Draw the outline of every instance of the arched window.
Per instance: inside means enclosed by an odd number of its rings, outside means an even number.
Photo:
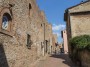
[[[2,29],[9,31],[10,31],[10,26],[12,19],[10,15],[11,14],[5,13],[4,12],[2,19]]]

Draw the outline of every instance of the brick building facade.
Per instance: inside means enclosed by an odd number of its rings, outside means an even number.
[[[30,65],[42,56],[44,56],[45,55],[44,50],[45,50],[44,45],[45,45],[44,43],[46,36],[43,35],[46,35],[45,31],[44,31],[46,27],[43,25],[46,24],[48,25],[43,11],[40,11],[36,3],[36,0],[0,0],[0,20],[1,18],[0,23],[0,49],[1,47],[0,52],[1,50],[0,55],[0,67],[5,67],[3,66],[12,67],[30,67]],[[49,34],[48,36],[50,37]]]
[[[71,47],[69,43],[69,39],[75,37],[75,36],[86,35],[90,35],[90,7],[89,9],[90,5],[90,0],[84,2],[82,2],[79,4],[74,6],[67,9],[64,15],[64,19],[66,22],[67,34],[68,42],[69,46],[68,44],[69,50],[69,54],[71,54]],[[81,62],[83,67],[90,67],[90,63],[89,65],[90,61],[89,56],[90,56],[90,52],[87,52],[85,51],[81,53]]]

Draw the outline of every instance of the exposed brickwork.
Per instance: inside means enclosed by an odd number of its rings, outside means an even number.
[[[90,1],[86,1],[88,2],[85,2],[75,6],[68,9],[67,10],[65,14],[65,20],[67,23],[66,24],[67,28],[67,32],[68,42],[69,44],[69,39],[73,37],[81,35],[86,35],[84,34],[89,35],[90,35],[90,22],[89,24],[90,20],[90,7],[89,9],[90,5]],[[82,59],[82,65],[85,67],[90,67],[90,63],[89,65],[90,61],[90,58],[89,60],[90,53],[89,55],[90,52],[85,52],[87,51],[83,52],[82,51],[81,57],[82,55],[81,61]],[[69,49],[69,54],[71,54],[71,48],[70,44],[68,45]]]
[[[8,64],[11,67],[30,67],[31,63],[35,62],[37,59],[44,55],[44,48],[45,47],[41,48],[44,44],[44,28],[43,23],[47,23],[43,11],[40,11],[37,5],[36,6],[36,1],[34,0],[8,0],[2,1],[0,0],[1,1],[0,4],[0,12],[3,12],[2,9],[7,7],[10,11],[9,11],[11,14],[12,20],[11,24],[12,23],[11,27],[12,25],[11,31],[8,32],[10,33],[4,32],[3,33],[5,34],[1,34],[0,32],[0,43],[3,44],[4,49],[6,56]],[[31,49],[28,49],[26,45],[27,45],[27,35],[28,33],[31,37],[32,45],[31,44]],[[0,21],[0,26],[2,22],[3,21]],[[31,7],[30,9],[30,5],[31,3]],[[50,27],[50,31],[52,30]],[[50,37],[49,35],[46,37]],[[52,33],[51,31],[50,35]],[[11,32],[12,34],[12,35],[10,34]],[[47,25],[49,25],[48,23]],[[42,46],[41,44],[42,42]],[[8,34],[10,35],[7,35]]]

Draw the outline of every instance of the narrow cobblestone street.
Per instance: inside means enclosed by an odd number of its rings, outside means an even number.
[[[54,55],[50,56],[45,59],[39,61],[39,63],[35,66],[38,67],[78,67],[76,65],[72,63],[72,62],[68,56],[67,54],[62,54],[58,55]]]

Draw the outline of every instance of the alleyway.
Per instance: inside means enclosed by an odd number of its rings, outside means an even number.
[[[54,55],[50,56],[43,60],[40,60],[38,64],[38,65],[35,66],[37,67],[78,67],[76,65],[72,63],[72,62],[68,56],[69,55],[63,54],[59,54],[61,55]]]

